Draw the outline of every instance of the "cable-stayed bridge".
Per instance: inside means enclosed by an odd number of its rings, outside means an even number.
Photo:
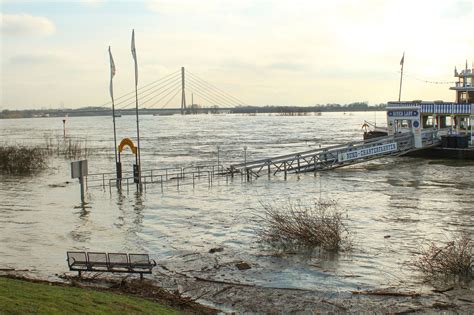
[[[185,114],[205,112],[226,112],[238,106],[244,106],[249,104],[221,89],[206,80],[182,67],[181,69],[162,77],[157,80],[138,88],[138,101],[140,112],[144,114],[152,114],[156,113],[169,114],[178,113]],[[115,111],[119,113],[124,113],[135,108],[135,91],[132,91],[115,98]],[[111,100],[93,108],[107,110],[111,109],[112,105]]]

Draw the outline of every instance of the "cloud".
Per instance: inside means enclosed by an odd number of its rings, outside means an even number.
[[[18,37],[23,36],[47,36],[53,34],[55,30],[55,26],[52,21],[44,17],[34,16],[27,14],[1,14],[0,18],[1,22],[1,31],[3,35],[10,36]]]
[[[149,10],[157,13],[173,15],[180,14],[214,14],[217,12],[233,12],[247,9],[248,8],[254,6],[254,3],[250,0],[229,1],[215,0],[178,0],[180,1],[172,0],[149,0],[147,6]]]
[[[80,0],[80,2],[86,5],[91,6],[97,6],[101,5],[106,1],[104,0]]]
[[[24,65],[44,65],[57,64],[63,62],[64,58],[60,56],[48,53],[42,54],[35,53],[33,54],[21,54],[13,56],[9,59],[11,64]]]

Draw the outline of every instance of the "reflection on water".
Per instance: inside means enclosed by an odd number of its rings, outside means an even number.
[[[451,233],[462,230],[473,234],[474,163],[410,158],[383,159],[317,174],[289,175],[286,181],[282,176],[262,177],[248,183],[237,177],[233,179],[215,179],[210,188],[206,179],[197,179],[195,186],[164,185],[163,193],[159,185],[148,185],[145,193],[136,193],[134,188],[122,191],[94,188],[87,193],[88,208],[74,208],[80,201],[78,182],[65,184],[70,178],[69,161],[53,158],[47,171],[33,177],[15,177],[0,175],[0,267],[35,268],[45,275],[66,271],[65,252],[71,250],[149,252],[154,259],[165,259],[170,268],[222,280],[233,280],[267,286],[313,288],[325,290],[400,284],[417,286],[418,279],[404,265],[423,241],[434,239],[445,241]],[[234,115],[146,116],[142,118],[142,160],[145,169],[182,166],[217,161],[217,144],[220,148],[220,160],[227,165],[244,160],[243,147],[247,145],[247,160],[361,139],[360,125],[363,120],[372,118],[374,113],[355,113],[351,115],[325,113],[321,116],[242,116]],[[285,202],[289,199],[308,201],[320,197],[338,200],[340,207],[348,212],[355,243],[354,251],[329,257],[319,253],[274,253],[262,248],[255,232],[261,224],[261,202]],[[103,117],[69,118],[69,133],[86,138],[93,153],[89,158],[89,172],[114,172],[113,139],[110,135],[111,121]],[[62,121],[52,119],[41,119],[1,121],[0,134],[10,142],[44,144],[43,134],[62,134]],[[119,138],[134,135],[134,120],[123,116],[119,122]],[[234,261],[248,261],[253,268],[243,273],[232,268]],[[133,158],[124,154],[124,170],[131,170]],[[219,247],[225,248],[218,254],[210,254],[209,249]]]

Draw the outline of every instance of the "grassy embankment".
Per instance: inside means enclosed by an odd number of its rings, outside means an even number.
[[[50,285],[0,277],[0,314],[75,314],[79,313],[86,314],[178,314],[178,312],[172,309],[145,299],[112,293],[72,287],[62,286]]]

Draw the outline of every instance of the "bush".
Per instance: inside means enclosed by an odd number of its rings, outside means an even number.
[[[19,175],[28,174],[41,170],[46,166],[46,155],[44,150],[40,148],[36,147],[10,146],[2,146],[0,149],[0,171],[9,174]]]
[[[290,247],[319,248],[327,251],[334,252],[351,249],[351,239],[349,230],[344,217],[344,213],[337,207],[337,203],[333,200],[325,202],[318,200],[310,204],[306,205],[300,202],[288,202],[280,205],[270,204],[262,204],[265,211],[264,224],[262,228],[258,231],[261,241],[275,247],[282,247],[286,248]]]
[[[445,276],[453,275],[460,276],[468,276],[472,275],[472,269],[474,261],[472,253],[473,251],[473,243],[470,237],[467,233],[462,233],[454,237],[454,240],[448,242],[441,245],[438,245],[431,241],[427,246],[422,247],[421,251],[417,253],[411,262],[411,266],[415,269],[430,277]]]

